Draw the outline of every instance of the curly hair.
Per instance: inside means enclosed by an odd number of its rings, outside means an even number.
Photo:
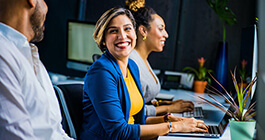
[[[150,29],[151,28],[150,23],[150,22],[154,20],[152,17],[152,15],[157,14],[154,9],[150,8],[152,7],[145,6],[140,8],[136,11],[129,9],[128,5],[126,8],[128,8],[132,13],[136,22],[136,28],[137,30],[139,26],[142,25],[146,27],[148,29]]]

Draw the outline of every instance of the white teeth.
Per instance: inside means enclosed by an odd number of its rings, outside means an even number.
[[[117,45],[119,47],[129,46],[128,45],[130,44],[128,43],[122,43]]]
[[[165,41],[161,41],[160,40],[161,44],[165,44]]]

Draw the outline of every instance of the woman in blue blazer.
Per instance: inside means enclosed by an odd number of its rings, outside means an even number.
[[[83,122],[80,134],[80,139],[102,139],[106,140],[111,139],[138,139],[146,138],[151,139],[161,135],[164,135],[171,131],[176,132],[195,131],[206,132],[207,130],[206,126],[203,121],[192,119],[184,119],[168,115],[157,117],[150,117],[146,118],[144,114],[144,101],[139,78],[139,71],[137,65],[129,57],[130,52],[133,50],[136,42],[135,23],[134,19],[129,10],[122,8],[112,8],[104,13],[97,22],[94,34],[93,36],[97,44],[102,51],[105,52],[89,69],[85,77],[83,102],[84,108]],[[124,79],[131,76],[133,88]],[[131,115],[132,108],[137,108],[135,114]],[[139,98],[136,100],[132,100],[135,95]]]

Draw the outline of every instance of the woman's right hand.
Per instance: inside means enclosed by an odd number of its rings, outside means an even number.
[[[184,119],[180,121],[176,122],[172,122],[172,131],[170,132],[208,132],[208,126],[204,124],[204,121],[195,119],[196,118],[187,118],[185,119]]]
[[[168,105],[168,112],[175,113],[179,113],[183,112],[190,111],[194,110],[194,105],[192,101],[188,101],[180,99],[181,100],[172,101],[172,104]]]

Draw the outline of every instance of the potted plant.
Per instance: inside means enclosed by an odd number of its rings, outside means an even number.
[[[242,78],[243,86],[245,89],[247,85],[247,80],[248,74],[246,70],[247,61],[243,59],[241,62],[241,69],[239,69],[239,75],[241,80]],[[239,85],[242,83],[238,83]]]
[[[218,16],[221,22],[223,31],[223,39],[218,44],[218,50],[216,60],[216,64],[215,71],[216,79],[225,87],[227,87],[228,68],[227,59],[227,48],[228,44],[226,41],[226,29],[225,25],[233,25],[237,22],[235,14],[227,7],[228,1],[229,0],[206,0],[206,1],[210,7]],[[217,85],[215,85],[216,89],[217,87],[219,91],[223,89]]]
[[[204,93],[206,85],[207,85],[207,81],[210,85],[211,81],[211,79],[208,75],[208,73],[213,73],[213,71],[204,67],[204,64],[206,60],[202,57],[198,59],[199,64],[199,68],[197,69],[190,67],[186,67],[182,70],[185,71],[189,72],[187,73],[193,72],[195,75],[194,87],[194,91],[198,93]]]
[[[233,109],[231,109],[235,111],[228,110],[212,96],[210,95],[208,96],[214,100],[213,102],[212,102],[208,100],[203,97],[199,96],[199,98],[214,106],[227,113],[232,119],[229,120],[230,124],[231,139],[233,140],[244,139],[253,139],[254,132],[256,121],[252,120],[252,119],[256,114],[254,108],[256,104],[256,101],[252,104],[244,111],[247,101],[251,94],[251,91],[253,86],[256,82],[257,80],[257,76],[255,76],[252,80],[246,87],[247,88],[243,88],[243,82],[242,80],[240,81],[241,85],[239,85],[236,79],[236,70],[235,68],[234,73],[234,74],[230,71],[237,96],[237,101],[233,98],[231,96],[223,86],[210,74],[211,77],[222,87],[224,92],[221,92],[212,86],[212,90],[208,89],[211,93],[215,94],[221,97],[227,102],[228,102]]]

